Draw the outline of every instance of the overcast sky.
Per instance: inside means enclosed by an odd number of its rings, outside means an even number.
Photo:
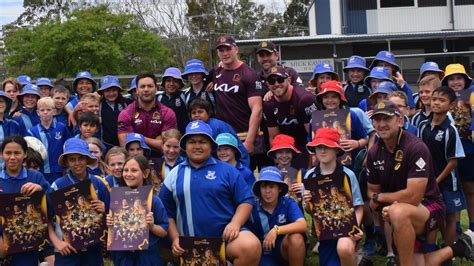
[[[7,24],[13,21],[22,13],[23,9],[23,0],[0,0],[0,26]],[[261,3],[265,5],[270,11],[275,11],[271,9],[279,10],[280,12],[286,8],[284,2],[291,2],[288,0],[286,1],[282,0],[256,0],[257,3]]]

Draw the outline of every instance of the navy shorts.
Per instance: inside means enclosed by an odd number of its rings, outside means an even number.
[[[415,244],[415,253],[427,253],[428,251],[427,249],[428,245],[433,243],[428,243],[427,239],[429,234],[433,231],[443,227],[445,223],[445,217],[446,207],[441,200],[437,201],[428,201],[424,200],[422,203],[429,211],[430,215],[428,219],[425,224],[425,230],[424,234],[416,237]]]
[[[443,200],[446,206],[446,214],[451,214],[466,209],[466,204],[464,195],[462,191],[458,190],[459,191],[442,191]]]
[[[474,172],[472,168],[474,164],[474,154],[469,154],[471,155],[466,155],[466,157],[462,159],[458,160],[458,165],[457,165],[460,178],[461,181],[474,181]]]

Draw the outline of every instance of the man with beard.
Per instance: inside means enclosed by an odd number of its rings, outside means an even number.
[[[162,144],[161,133],[171,128],[177,129],[177,125],[176,116],[172,110],[164,105],[157,101],[155,95],[157,91],[157,80],[154,74],[149,72],[138,75],[136,78],[138,99],[131,104],[119,114],[118,121],[118,134],[120,145],[124,147],[127,134],[134,132],[142,134],[145,138],[145,142],[153,151],[161,153],[162,149]]]
[[[263,103],[264,116],[268,129],[270,142],[272,142],[275,136],[281,133],[291,136],[296,140],[296,148],[302,152],[301,156],[296,157],[294,161],[294,167],[299,168],[306,168],[308,165],[308,154],[305,148],[307,134],[309,131],[309,123],[311,118],[311,114],[316,108],[312,94],[304,90],[300,90],[290,85],[291,79],[285,68],[281,66],[275,66],[270,70],[270,74],[267,77],[266,82],[269,89],[273,95],[271,99]]]

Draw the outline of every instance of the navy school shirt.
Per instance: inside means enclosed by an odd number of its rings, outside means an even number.
[[[447,117],[440,125],[432,126],[432,116],[427,120],[421,122],[418,133],[418,137],[422,139],[430,151],[432,156],[435,177],[438,177],[446,167],[449,160],[454,158],[459,159],[464,158],[465,156],[460,138],[456,128]],[[458,191],[460,188],[460,182],[457,167],[454,170],[450,172],[446,178],[438,185],[441,191]]]
[[[117,187],[121,186],[120,185],[119,178],[111,175],[108,175],[105,179],[107,182],[110,188]]]
[[[241,176],[242,176],[249,187],[250,192],[251,191],[254,183],[256,182],[256,179],[252,171],[247,167],[240,162],[237,162],[236,166],[235,167],[239,172]]]
[[[127,105],[124,103],[109,103],[106,101],[102,101],[100,104],[100,111],[99,111],[101,119],[101,127],[103,134],[102,133],[103,140],[102,138],[103,143],[109,146],[119,146],[118,135],[117,131],[118,125],[118,117],[120,112],[125,109]]]
[[[344,93],[346,97],[348,102],[348,106],[353,107],[358,107],[359,103],[364,99],[365,99],[371,95],[372,91],[363,81],[360,82],[355,84],[352,82],[350,80],[344,88]]]
[[[184,135],[186,126],[189,122],[189,115],[188,115],[184,92],[178,91],[176,94],[170,97],[164,92],[160,92],[157,96],[157,100],[174,111],[176,118],[178,126],[178,130]]]
[[[8,118],[4,118],[3,121],[0,121],[0,141],[2,141],[7,137],[13,135],[24,135],[24,132],[22,132],[19,125],[17,121]]]
[[[245,203],[249,204],[253,204],[253,197],[240,173],[231,165],[210,157],[205,164],[205,165],[199,168],[195,168],[190,165],[188,159],[176,167],[169,173],[162,186],[159,196],[163,203],[167,212],[168,216],[176,221],[178,231],[180,236],[198,236],[221,237],[225,228],[231,221],[238,206]]]
[[[39,184],[42,188],[45,193],[49,192],[50,188],[49,184],[40,172],[23,168],[22,169],[17,177],[10,177],[4,168],[0,173],[0,193],[19,193],[22,186],[27,183],[32,183]],[[37,264],[39,257],[39,251],[33,251],[31,252],[26,252],[15,254],[11,256],[11,265],[30,265]],[[3,233],[3,228],[0,224],[0,235],[4,234]]]
[[[171,170],[185,160],[185,157],[180,155],[176,160],[174,165],[172,166],[168,164],[164,158],[164,155],[158,158],[150,158],[149,163],[156,172],[157,175],[163,180],[164,180]]]
[[[30,113],[25,109],[23,108],[19,111],[22,113],[20,117],[15,117],[14,120],[19,124],[21,135],[25,137],[27,130],[40,123],[40,119],[37,113],[36,108]]]
[[[149,245],[148,250],[130,251],[110,251],[115,265],[123,266],[134,265],[164,265],[159,252],[157,248],[160,238],[154,234],[150,230],[149,237]],[[154,224],[162,227],[166,232],[169,226],[168,219],[165,209],[161,201],[158,196],[153,196],[152,201],[151,212],[153,212]]]
[[[46,149],[48,153],[48,158],[41,167],[41,172],[45,174],[57,173],[61,173],[63,169],[58,163],[58,159],[63,152],[63,146],[65,141],[71,137],[69,131],[63,123],[53,121],[48,129],[44,128],[44,126],[40,123],[33,127],[28,130],[27,133],[28,136],[32,136],[40,140],[44,144]],[[47,180],[52,183],[55,180]]]

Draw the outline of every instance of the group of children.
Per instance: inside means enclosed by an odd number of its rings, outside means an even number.
[[[474,146],[472,139],[471,113],[458,100],[460,92],[471,89],[471,79],[461,64],[450,64],[442,71],[435,62],[427,62],[420,68],[419,91],[416,95],[404,80],[392,52],[380,51],[368,69],[364,57],[351,56],[343,70],[349,79],[343,85],[339,81],[339,76],[329,64],[318,64],[315,68],[307,89],[315,96],[314,101],[319,110],[350,109],[351,139],[346,139],[340,129],[322,128],[297,138],[310,139],[306,147],[313,158],[307,168],[295,168],[292,164],[293,159],[301,154],[292,136],[280,134],[273,138],[267,154],[274,162],[274,166],[262,168],[257,176],[250,167],[250,158],[242,142],[229,124],[213,117],[215,102],[213,94],[206,90],[208,73],[201,61],[195,59],[188,61],[183,73],[173,67],[166,70],[162,82],[163,91],[156,98],[179,114],[179,129],[172,129],[162,132],[162,156],[155,158],[143,135],[136,133],[127,134],[124,147],[120,147],[117,135],[117,119],[120,112],[136,98],[136,84],[132,80],[127,97],[122,96],[123,89],[116,76],[105,76],[98,85],[89,72],[79,72],[72,83],[73,97],[65,86],[59,83],[54,85],[46,78],[39,78],[34,86],[25,76],[4,80],[0,94],[0,138],[2,142],[3,168],[0,184],[0,193],[17,192],[28,194],[41,190],[50,192],[90,178],[97,192],[99,200],[91,202],[92,208],[106,215],[106,226],[113,226],[114,217],[108,214],[111,188],[122,186],[134,188],[147,184],[154,185],[155,195],[159,194],[161,185],[173,168],[187,160],[181,151],[180,142],[188,121],[201,120],[209,125],[217,145],[214,156],[236,168],[256,198],[248,227],[260,239],[263,251],[261,265],[304,264],[308,240],[307,223],[303,214],[312,211],[311,199],[313,194],[301,185],[305,179],[318,179],[341,171],[350,180],[354,210],[358,224],[364,231],[350,237],[320,241],[314,251],[319,252],[321,265],[356,265],[357,242],[365,235],[361,265],[369,265],[377,247],[382,247],[388,265],[396,265],[390,226],[368,208],[364,167],[342,165],[338,158],[343,152],[352,152],[354,158],[362,151],[369,149],[378,139],[369,119],[373,106],[385,100],[395,103],[405,118],[402,128],[420,137],[430,149],[435,164],[435,174],[447,208],[446,225],[441,231],[444,245],[451,245],[456,239],[457,232],[461,232],[460,211],[468,208],[469,229],[474,230],[474,175],[469,166],[474,160]],[[29,265],[34,261],[44,260],[59,265],[102,265],[102,246],[98,245],[82,250],[76,250],[63,240],[58,225],[52,222],[48,225],[51,246],[40,251],[6,257],[14,265]],[[115,265],[161,265],[162,261],[158,248],[159,239],[166,238],[169,225],[165,210],[158,196],[154,196],[151,211],[145,221],[150,227],[149,250],[136,252],[111,252]],[[16,136],[31,136],[41,141],[47,154],[41,154],[41,149]],[[191,86],[187,91],[182,91],[186,79]],[[0,245],[0,255],[6,255]]]

